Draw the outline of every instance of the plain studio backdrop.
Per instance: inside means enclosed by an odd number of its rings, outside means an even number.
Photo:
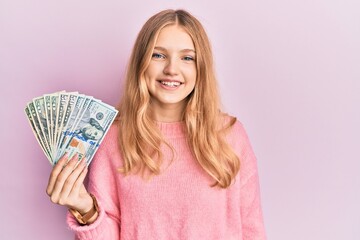
[[[61,90],[76,91],[93,96],[112,105],[117,105],[126,66],[136,35],[146,20],[158,11],[168,8],[184,8],[194,14],[204,25],[212,43],[224,110],[236,116],[245,126],[258,160],[263,208],[268,240],[360,240],[360,8],[359,0],[305,0],[181,1],[160,0],[156,1],[124,1],[116,0],[98,1],[0,0],[0,94],[2,107],[1,114],[0,222],[0,239],[48,239],[57,240],[72,239],[72,235],[65,222],[66,209],[51,203],[45,191],[51,167],[34,137],[23,110],[28,101],[35,97]]]

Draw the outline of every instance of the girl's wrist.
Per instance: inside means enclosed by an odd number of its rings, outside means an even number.
[[[84,207],[78,208],[72,208],[76,210],[83,215],[90,211],[94,206],[94,202],[93,195],[90,193],[88,193],[86,197],[85,203],[86,202],[83,206]]]
[[[90,193],[89,196],[91,200],[91,207],[89,208],[85,208],[85,210],[84,211],[80,211],[70,208],[69,207],[69,212],[74,216],[79,223],[83,225],[90,224],[95,221],[98,215],[99,210],[98,208],[98,204],[95,196]]]

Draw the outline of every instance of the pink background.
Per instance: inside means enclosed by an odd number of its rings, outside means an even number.
[[[117,104],[125,67],[137,32],[148,17],[165,8],[185,8],[197,16],[204,25],[212,41],[224,107],[244,123],[258,159],[265,221],[269,239],[278,240],[360,239],[360,2],[356,0],[321,0],[305,1],[301,0],[245,1],[133,1],[126,3],[112,0],[102,1],[72,1],[0,0],[0,95],[2,105],[0,131],[2,135],[1,140],[0,197],[0,239],[73,239],[65,223],[66,209],[52,204],[45,192],[49,173],[51,168],[36,141],[23,112],[23,108],[29,100],[40,95],[61,90],[74,90],[93,96],[113,105]]]

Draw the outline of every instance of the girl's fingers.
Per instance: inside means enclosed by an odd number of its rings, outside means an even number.
[[[68,157],[66,153],[65,155],[61,157],[54,167],[50,175],[46,192],[47,192],[48,195],[51,196],[57,178],[60,173],[66,164],[68,160]]]
[[[86,175],[88,171],[88,167],[87,167],[85,159],[83,164],[84,164],[79,176],[78,177],[73,185],[73,187],[71,193],[78,194],[80,194],[81,187],[83,186],[83,183],[85,179]]]
[[[77,162],[78,162],[78,156],[76,155],[72,157],[65,166],[63,165],[61,166],[62,168],[61,172],[57,175],[57,178],[55,179],[54,186],[51,193],[51,201],[55,203],[58,203],[59,197],[60,194],[62,189],[65,182],[69,176],[73,171]]]
[[[64,204],[68,203],[63,199],[67,199],[71,192],[73,191],[74,185],[82,173],[85,167],[86,167],[86,163],[83,158],[75,168],[72,172],[67,178],[64,183],[60,194],[60,204]]]

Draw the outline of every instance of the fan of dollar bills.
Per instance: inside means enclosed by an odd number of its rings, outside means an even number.
[[[71,157],[78,153],[79,160],[85,157],[88,165],[90,163],[101,142],[115,118],[118,111],[113,107],[95,98],[74,92],[68,92],[63,91],[55,93],[47,94],[35,98],[25,106],[25,112],[37,140],[51,164],[55,165],[59,158],[66,153]]]

